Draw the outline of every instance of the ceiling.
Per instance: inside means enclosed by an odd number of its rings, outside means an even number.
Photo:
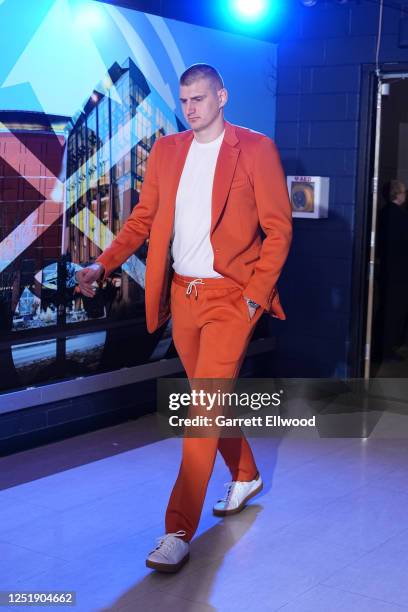
[[[229,3],[225,0],[95,0],[119,6],[189,23],[236,33],[272,42],[277,42],[288,23],[295,7],[300,7],[299,0],[281,0],[280,17],[266,19],[257,27],[247,24],[236,22],[226,8]]]

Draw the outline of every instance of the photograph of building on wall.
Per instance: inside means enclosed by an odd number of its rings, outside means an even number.
[[[64,193],[62,186],[65,179],[64,157],[66,127],[69,123],[69,118],[36,112],[20,111],[0,111],[0,331],[5,332],[13,330],[30,329],[57,323],[57,303],[53,292],[48,290],[47,269],[58,261],[62,253]]]
[[[137,203],[144,176],[147,158],[155,140],[163,135],[183,130],[184,126],[148,84],[145,78],[130,57],[123,65],[113,64],[102,83],[95,88],[83,108],[73,120],[73,126],[67,137],[66,228],[64,250],[67,256],[67,265],[83,267],[94,261],[101,251],[110,244]],[[68,323],[108,316],[113,319],[144,317],[144,271],[147,247],[143,246],[120,270],[105,282],[95,299],[73,298],[66,306],[66,319]]]

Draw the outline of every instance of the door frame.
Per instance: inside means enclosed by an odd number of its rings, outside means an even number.
[[[371,360],[370,356],[371,350],[370,343],[372,323],[373,293],[370,283],[370,267],[373,272],[373,254],[375,250],[376,224],[373,218],[373,206],[378,196],[377,185],[373,182],[376,159],[376,142],[378,146],[377,152],[379,155],[380,146],[378,130],[380,129],[379,87],[382,81],[399,76],[408,75],[408,63],[389,64],[377,73],[374,64],[363,65],[361,76],[358,152],[357,178],[352,262],[352,279],[350,313],[348,369],[348,377],[369,377]]]

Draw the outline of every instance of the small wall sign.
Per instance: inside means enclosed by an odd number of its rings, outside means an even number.
[[[328,208],[330,179],[328,177],[312,176],[287,176],[287,185],[292,207],[292,216],[294,217],[315,219],[328,217]]]

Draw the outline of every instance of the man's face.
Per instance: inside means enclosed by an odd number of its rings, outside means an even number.
[[[216,85],[209,79],[205,78],[201,78],[188,85],[180,85],[180,99],[183,112],[185,118],[192,130],[197,132],[207,128],[218,118],[227,99],[227,93],[225,89],[220,89],[218,92]]]

